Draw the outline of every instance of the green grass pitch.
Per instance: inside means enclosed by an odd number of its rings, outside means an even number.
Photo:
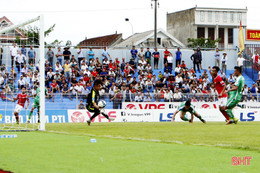
[[[245,172],[251,173],[253,172],[260,173],[260,122],[240,122],[236,125],[230,125],[226,126],[224,122],[211,122],[204,124],[197,122],[190,124],[184,122],[174,123],[169,122],[153,123],[145,123],[92,123],[90,127],[85,123],[74,124],[70,123],[64,124],[46,124],[46,132],[12,132],[18,135],[18,138],[0,139],[0,169],[16,172],[27,173],[46,173],[80,172],[84,173],[88,172],[93,173],[103,172],[136,173],[170,173],[175,172],[186,173],[213,173],[217,172],[222,173],[226,172],[230,173]],[[252,156],[250,165],[232,166],[231,161],[233,156],[238,157]],[[89,141],[93,138],[97,139],[96,144]],[[11,132],[0,132],[0,134],[11,134]]]

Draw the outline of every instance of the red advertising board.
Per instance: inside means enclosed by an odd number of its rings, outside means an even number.
[[[246,31],[246,40],[255,41],[260,41],[260,30],[256,30],[248,29]]]

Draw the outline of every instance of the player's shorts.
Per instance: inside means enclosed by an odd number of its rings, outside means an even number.
[[[233,108],[241,101],[239,100],[238,100],[233,97],[229,98],[226,105],[227,107],[232,109]]]
[[[34,107],[38,109],[39,109],[39,100],[38,99],[34,99],[32,107]]]
[[[14,112],[19,113],[23,108],[23,106],[22,106],[18,104],[17,104],[15,108]]]
[[[219,106],[226,106],[227,102],[227,97],[221,97],[223,98],[219,98],[217,103],[218,103]]]

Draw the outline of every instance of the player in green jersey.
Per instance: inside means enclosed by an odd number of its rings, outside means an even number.
[[[40,122],[40,118],[39,109],[40,105],[39,107],[40,94],[40,90],[41,89],[37,88],[36,93],[36,95],[33,102],[32,108],[29,114],[29,118],[27,122],[28,123],[30,123],[31,117],[32,114],[35,108],[37,108],[38,114],[38,124]],[[48,92],[46,88],[45,89],[45,94],[47,97],[48,93]]]
[[[235,83],[232,88],[226,91],[229,93],[229,98],[227,102],[226,106],[224,106],[222,111],[226,110],[227,113],[230,119],[231,120],[227,121],[227,125],[233,123],[235,123],[235,125],[238,121],[238,119],[236,119],[232,111],[235,106],[237,106],[240,101],[241,101],[242,93],[244,87],[244,83],[245,81],[243,76],[242,75],[241,67],[235,66],[234,69],[234,75],[237,76],[236,82]]]
[[[180,118],[184,121],[189,121],[191,124],[193,121],[193,117],[194,115],[198,118],[204,123],[205,123],[207,122],[203,119],[202,118],[195,110],[193,105],[192,105],[190,100],[187,101],[182,103],[181,104],[179,108],[174,114],[172,118],[172,122],[173,121],[175,120],[175,116],[176,116],[178,112],[181,112]],[[191,114],[191,119],[188,119],[186,116],[186,112],[190,112]]]

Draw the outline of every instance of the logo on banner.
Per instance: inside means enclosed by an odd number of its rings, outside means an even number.
[[[83,114],[81,112],[77,111],[75,112],[73,112],[71,116],[71,119],[73,123],[84,122],[85,122],[85,118]]]
[[[128,104],[126,107],[126,109],[136,109],[136,106],[133,104]]]
[[[154,104],[148,103],[144,104],[140,103],[139,104],[137,103],[136,105],[132,104],[128,104],[126,107],[126,109],[165,109],[165,104]]]
[[[253,112],[246,113],[248,114],[246,115],[248,116],[244,117],[244,113],[242,111],[240,114],[240,121],[254,121],[255,120],[255,116],[254,116],[256,112],[257,114],[257,111]]]

